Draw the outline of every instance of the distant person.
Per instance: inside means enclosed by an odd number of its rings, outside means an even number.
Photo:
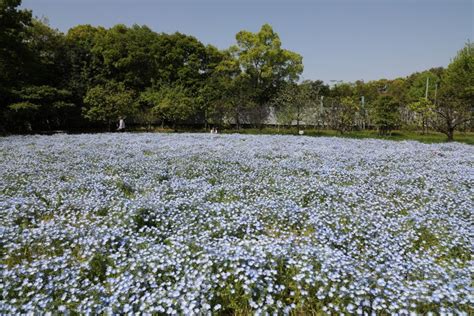
[[[125,125],[124,118],[120,118],[119,121],[119,123],[117,131],[122,132],[126,131],[125,130]]]

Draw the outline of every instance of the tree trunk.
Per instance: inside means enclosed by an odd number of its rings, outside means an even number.
[[[445,119],[446,123],[446,126],[445,133],[447,136],[447,140],[449,141],[453,141],[454,139],[454,133],[455,125],[453,124],[453,120],[451,115],[446,115]]]
[[[448,139],[446,140],[450,141],[453,141],[454,139],[454,129],[455,128],[449,127],[446,132],[447,137]]]
[[[241,126],[240,119],[240,115],[238,112],[236,118],[237,130],[240,130]]]

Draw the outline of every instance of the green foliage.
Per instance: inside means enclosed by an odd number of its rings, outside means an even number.
[[[349,131],[341,135],[340,132],[333,130],[307,129],[306,128],[304,136],[321,137],[342,137],[358,139],[365,139],[369,138],[399,141],[413,140],[428,144],[435,143],[442,143],[446,141],[445,137],[442,133],[429,131],[428,133],[422,134],[415,132],[396,130],[392,131],[389,135],[380,135],[377,131],[371,130]],[[263,134],[270,135],[297,135],[297,133],[294,129],[284,128],[276,128],[269,127],[262,129],[250,129],[252,128],[238,130],[232,129],[223,131],[223,133],[237,133],[255,135]],[[470,132],[464,133],[456,133],[456,141],[462,143],[474,145],[474,133]]]
[[[25,82],[26,77],[26,64],[31,59],[26,42],[28,35],[28,29],[31,24],[31,11],[19,9],[22,0],[2,0],[0,3],[0,119],[4,121],[8,119],[8,104],[18,102],[14,98],[12,90]],[[4,126],[0,123],[0,133],[4,131]]]
[[[236,36],[237,44],[234,48],[239,59],[241,65],[246,73],[259,84],[269,84],[271,80],[276,77],[290,81],[298,80],[299,75],[303,70],[302,61],[302,57],[295,53],[281,48],[281,42],[278,35],[273,30],[269,24],[264,24],[258,33],[253,33],[246,31],[240,31]]]
[[[319,89],[316,92],[314,88],[310,83],[304,83],[299,85],[290,83],[284,86],[279,92],[273,102],[277,119],[278,122],[285,125],[292,125],[293,122],[296,122],[297,129],[299,130],[300,123],[305,119],[303,118],[312,107],[315,107],[315,103]]]
[[[208,64],[215,56],[210,56],[209,61],[207,54],[216,54],[215,50],[211,47],[207,48],[200,42],[196,38],[179,33],[168,35],[164,33],[161,37],[157,56],[159,56],[158,63],[160,66],[158,70],[158,79],[156,82],[162,84],[180,85],[185,87],[194,91],[200,86],[210,70]]]
[[[68,59],[70,63],[69,68],[69,75],[68,85],[72,91],[73,91],[78,103],[82,103],[82,100],[88,88],[101,82],[100,80],[103,67],[103,63],[100,57],[92,53],[92,50],[98,40],[106,30],[101,27],[95,27],[88,25],[79,25],[70,29],[66,35],[65,39],[68,51]]]
[[[129,199],[134,197],[135,193],[135,191],[133,187],[127,183],[121,180],[120,180],[118,181],[117,182],[117,186],[120,191]]]
[[[424,132],[426,132],[428,127],[428,121],[433,117],[434,113],[434,107],[433,103],[429,100],[424,98],[420,98],[415,102],[413,102],[409,104],[409,109],[416,114],[416,116],[415,121],[416,119],[418,125],[422,128]]]
[[[435,68],[392,80],[382,79],[368,82],[340,83],[331,88],[319,80],[296,83],[303,70],[302,56],[284,48],[278,35],[269,24],[264,24],[258,32],[241,31],[236,34],[236,44],[222,51],[211,45],[205,45],[193,36],[178,33],[168,34],[155,32],[146,26],[134,25],[129,27],[121,24],[109,28],[81,25],[72,28],[65,34],[49,26],[46,19],[33,19],[31,11],[20,9],[21,0],[2,0],[0,4],[0,117],[0,133],[44,131],[108,126],[110,130],[114,121],[127,116],[127,122],[143,125],[149,130],[158,122],[172,126],[198,124],[223,127],[250,125],[261,129],[266,122],[273,122],[272,118],[285,125],[302,123],[323,129],[332,128],[344,133],[354,129],[378,128],[383,135],[400,123],[405,127],[420,126],[425,134],[432,127],[446,134],[449,140],[453,139],[454,131],[471,129],[472,107],[474,101],[473,46],[470,42],[459,52],[447,69]],[[389,108],[390,112],[384,114],[380,99],[389,95],[394,102]]]
[[[107,268],[113,266],[113,260],[108,257],[104,254],[100,253],[96,253],[89,262],[88,270],[85,272],[85,276],[92,282],[104,282],[107,277]]]
[[[104,85],[98,85],[88,90],[84,99],[84,102],[86,106],[83,111],[85,117],[93,121],[99,121],[106,122],[110,125],[112,122],[117,120],[121,117],[131,116],[135,113],[136,108],[134,92],[126,88],[124,84],[111,81]]]
[[[474,101],[474,43],[467,43],[464,48],[460,50],[456,56],[448,66],[442,81],[442,96],[445,97],[454,96],[460,100],[464,101],[465,103]]]
[[[359,111],[359,104],[354,98],[349,96],[346,96],[337,101],[336,105],[333,109],[335,118],[334,128],[340,132],[340,133],[344,133],[351,129],[354,125],[356,113]]]
[[[15,91],[19,99],[28,102],[33,103],[39,106],[48,107],[48,109],[44,108],[43,107],[43,111],[47,111],[52,108],[59,109],[73,105],[67,102],[68,98],[70,98],[71,94],[70,92],[64,89],[58,89],[51,86],[44,85],[42,86],[27,86],[19,90]]]
[[[27,86],[12,92],[16,97],[17,102],[9,105],[10,116],[13,120],[23,122],[23,128],[27,130],[43,128],[50,129],[57,128],[65,122],[68,114],[75,105],[70,102],[71,98],[71,93],[66,90],[53,87],[51,86],[43,85],[41,86]],[[22,131],[22,127],[18,125],[19,131]]]
[[[154,221],[153,214],[153,210],[148,209],[144,208],[139,208],[133,218],[134,221],[138,230],[139,230],[144,227],[156,227],[157,225],[158,224]]]
[[[243,71],[244,78],[248,80],[253,88],[257,107],[254,118],[260,125],[266,117],[267,112],[261,111],[265,104],[270,101],[278,90],[280,86],[286,82],[292,82],[298,79],[303,70],[302,60],[302,56],[291,51],[282,48],[280,39],[269,24],[263,25],[258,33],[252,33],[248,31],[241,31],[236,35],[237,45],[231,47],[231,51],[238,61],[240,66]]]
[[[393,97],[388,95],[384,95],[379,97],[377,101],[375,102],[372,115],[373,117],[374,123],[378,129],[380,135],[386,135],[398,125],[400,116],[399,111],[399,104]]]
[[[439,117],[437,128],[448,136],[448,140],[453,140],[453,133],[460,125],[471,121],[473,117],[474,93],[474,44],[468,42],[463,49],[459,51],[457,55],[448,66],[442,78],[440,93],[440,101],[435,104],[435,111]]]
[[[437,74],[430,71],[423,71],[425,72],[413,74],[410,79],[411,83],[406,93],[409,100],[414,102],[426,96],[430,100],[435,100],[436,87],[440,80]]]
[[[224,53],[221,61],[216,67],[215,71],[209,79],[206,90],[209,102],[206,113],[206,121],[212,124],[221,124],[226,118],[232,120],[239,130],[242,121],[249,121],[249,112],[256,107],[255,98],[256,100],[256,92],[251,82],[246,74],[241,71],[240,64],[237,58],[232,55],[232,49]]]
[[[134,89],[141,89],[150,86],[157,73],[155,56],[159,39],[159,35],[145,26],[133,25],[130,29],[124,25],[120,24],[105,31],[100,30],[93,33],[94,37],[94,41],[90,51],[96,59],[96,63],[101,66],[96,74],[97,82],[106,82],[112,80],[122,82],[128,87]]]
[[[29,57],[26,41],[28,34],[28,28],[31,24],[31,17],[32,15],[30,11],[17,8],[21,5],[21,0],[2,0],[0,3],[0,43],[2,44],[0,47],[0,87],[4,87],[4,85],[12,86],[23,81],[25,62]]]
[[[411,110],[417,113],[428,113],[432,111],[433,109],[433,104],[431,101],[424,98],[419,98],[416,102],[410,103],[409,106]]]
[[[65,88],[68,77],[69,65],[69,61],[67,55],[67,48],[64,35],[57,30],[51,28],[48,24],[48,20],[45,19],[41,20],[33,19],[29,32],[28,46],[31,56],[31,60],[28,66],[28,80],[31,84],[38,85],[49,85],[55,88]]]
[[[331,90],[331,96],[336,98],[351,97],[354,95],[354,87],[352,84],[348,83],[343,83],[339,84],[336,84]]]
[[[10,109],[16,112],[22,112],[24,111],[28,113],[37,111],[40,107],[39,105],[31,103],[32,102],[19,102],[9,105],[9,107]]]
[[[194,112],[194,103],[192,97],[189,96],[189,91],[179,85],[175,86],[164,86],[157,90],[149,89],[141,94],[140,99],[153,108],[151,109],[158,119],[171,122],[174,124],[180,121],[183,121],[190,117]]]

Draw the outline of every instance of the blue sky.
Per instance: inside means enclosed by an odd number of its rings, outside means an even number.
[[[269,23],[280,36],[284,47],[302,55],[305,68],[302,78],[310,79],[355,81],[361,79],[366,81],[383,78],[391,79],[433,67],[446,65],[467,40],[474,40],[474,12],[472,0],[315,0],[253,0],[173,0],[24,0],[22,6],[33,10],[33,15],[48,18],[51,26],[65,32],[71,27],[78,24],[89,24],[109,27],[118,23],[147,25],[155,31],[168,33],[177,31],[195,36],[205,44],[211,44],[223,49],[235,43],[235,34],[242,29],[257,32],[263,23]]]

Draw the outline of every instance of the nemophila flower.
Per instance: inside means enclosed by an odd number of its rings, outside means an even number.
[[[442,310],[446,313],[465,313],[473,303],[469,263],[472,242],[469,238],[473,205],[470,199],[472,178],[468,171],[473,162],[473,147],[459,144],[426,145],[413,142],[316,138],[297,139],[290,136],[251,136],[229,135],[211,139],[207,135],[103,134],[99,135],[9,137],[0,139],[0,205],[2,257],[0,271],[0,312],[29,313],[53,311],[88,313],[198,314],[228,310],[229,306],[248,306],[253,312],[289,314],[297,305],[314,309],[325,304],[335,311],[363,314],[362,306],[386,313],[402,314],[413,309],[420,313]],[[442,152],[443,156],[429,155],[434,151]],[[59,305],[53,298],[60,298],[63,305]]]
[[[386,285],[386,281],[385,280],[380,278],[380,279],[377,280],[377,285],[381,287],[384,287]]]

